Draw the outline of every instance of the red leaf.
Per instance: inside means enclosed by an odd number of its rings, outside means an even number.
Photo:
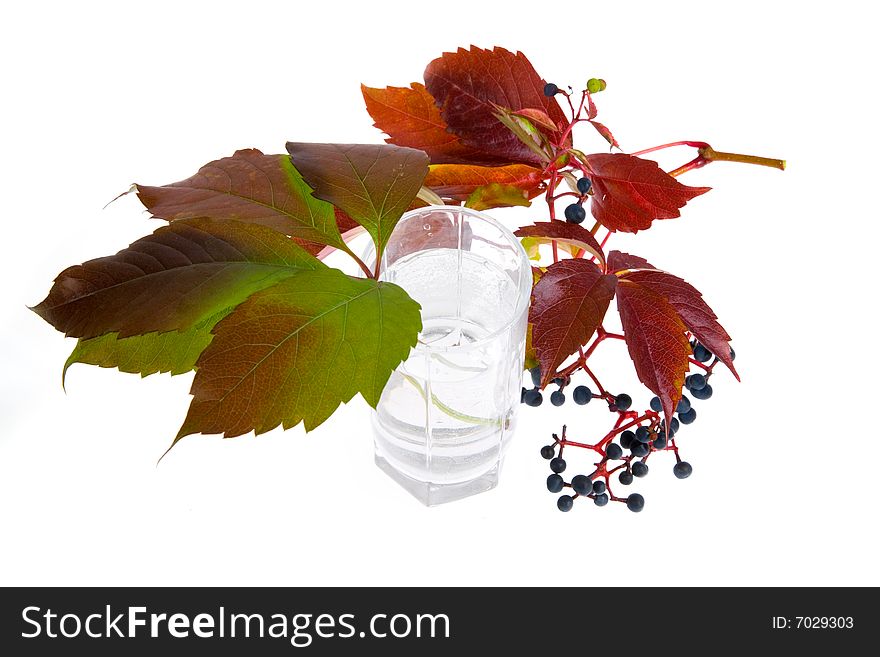
[[[513,233],[518,237],[528,237],[547,238],[553,240],[565,242],[587,251],[598,258],[604,268],[605,256],[599,243],[589,231],[578,225],[558,220],[552,220],[545,222],[538,222],[533,225],[522,227]]]
[[[541,170],[523,164],[514,164],[506,166],[490,167],[467,164],[437,164],[431,165],[423,184],[441,197],[458,200],[465,200],[479,187],[494,183],[516,187],[526,192],[529,200],[540,194],[543,177]]]
[[[533,324],[533,343],[541,365],[542,387],[548,384],[563,361],[589,340],[603,320],[618,281],[617,277],[603,274],[597,265],[585,259],[566,259],[550,265],[535,285],[529,315],[529,322]]]
[[[682,279],[666,272],[655,270],[628,271],[621,276],[622,280],[633,282],[663,297],[675,311],[687,329],[728,367],[739,381],[739,377],[730,357],[730,336],[717,320],[717,316],[704,300],[698,290]]]
[[[607,264],[607,270],[611,273],[617,273],[624,270],[635,269],[658,269],[641,257],[628,254],[617,250],[614,250],[608,253]]]
[[[400,146],[415,148],[425,151],[433,163],[447,163],[470,162],[493,164],[506,163],[506,159],[491,156],[477,149],[462,143],[459,137],[449,132],[433,97],[422,84],[413,83],[411,88],[389,87],[384,89],[372,88],[360,85],[368,112],[374,120],[374,125],[389,135],[387,142]]]
[[[661,169],[656,162],[624,154],[610,154],[595,154],[586,156],[586,162],[591,170],[590,178],[595,191],[591,203],[591,210],[594,217],[611,231],[635,232],[649,228],[653,220],[680,217],[679,209],[689,200],[708,191],[710,187],[686,187]]]
[[[608,128],[603,124],[594,120],[588,121],[607,142],[613,147],[620,148],[620,146],[616,139]]]
[[[692,352],[685,333],[685,327],[676,310],[660,294],[628,278],[620,278],[617,290],[617,303],[628,348],[640,381],[660,398],[668,424],[681,397],[685,376],[689,367],[688,356]]]
[[[588,120],[595,119],[598,113],[597,108],[592,98],[592,94],[587,93],[587,103],[588,111],[587,116]]]
[[[542,110],[555,125],[568,122],[556,99],[544,96],[543,89],[545,83],[522,53],[514,53],[502,48],[487,50],[473,47],[469,50],[460,49],[455,53],[447,53],[431,62],[425,70],[425,82],[428,92],[434,97],[449,130],[460,137],[463,143],[509,162],[540,164],[541,159],[494,117],[496,104],[516,111],[528,108]]]

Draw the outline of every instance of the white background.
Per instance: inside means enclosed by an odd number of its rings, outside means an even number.
[[[878,585],[876,357],[877,128],[875,24],[853,2],[569,3],[551,16],[546,3],[388,3],[12,3],[0,25],[3,247],[0,262],[0,584],[221,585],[592,585]],[[689,204],[680,220],[661,222],[645,234],[615,237],[610,245],[635,252],[697,285],[733,336],[742,384],[721,373],[695,424],[682,430],[680,445],[695,474],[684,482],[672,477],[672,457],[651,457],[651,475],[621,492],[642,491],[647,508],[636,516],[617,503],[601,509],[585,502],[563,515],[543,485],[549,470],[537,451],[565,421],[588,442],[606,430],[609,415],[597,406],[525,409],[498,489],[455,504],[425,509],[373,465],[366,404],[354,402],[309,436],[299,429],[240,439],[190,436],[156,467],[186,412],[191,375],[140,377],[79,365],[70,370],[66,396],[60,385],[61,365],[74,344],[25,308],[42,300],[54,276],[67,265],[114,252],[158,226],[131,196],[101,208],[133,182],[164,184],[190,176],[201,164],[247,146],[282,153],[285,141],[379,142],[358,86],[407,85],[441,52],[472,44],[523,50],[546,79],[581,87],[593,75],[607,79],[608,89],[596,98],[601,116],[628,151],[679,139],[704,139],[718,149],[787,158],[787,172],[721,163],[687,175],[682,181],[715,189]],[[622,345],[611,344],[597,363],[609,387],[645,403]],[[540,203],[529,211],[496,211],[512,226],[545,215]],[[583,150],[604,150],[600,138],[585,127],[576,140]],[[661,161],[671,168],[692,156],[679,151]]]

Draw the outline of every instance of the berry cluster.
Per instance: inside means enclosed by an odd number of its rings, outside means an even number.
[[[682,426],[693,423],[697,416],[690,397],[683,394],[668,425],[662,420],[662,403],[656,395],[650,401],[650,408],[641,413],[630,410],[633,402],[628,394],[612,395],[603,390],[597,394],[593,393],[586,386],[580,385],[573,389],[572,397],[577,405],[584,405],[595,399],[605,399],[609,410],[617,415],[614,427],[596,445],[576,442],[567,438],[567,427],[563,426],[561,437],[553,433],[553,444],[543,446],[540,451],[543,458],[549,461],[551,472],[545,484],[551,493],[559,493],[570,487],[572,494],[559,495],[556,508],[564,512],[570,511],[576,498],[591,498],[596,506],[605,506],[610,501],[623,502],[632,512],[640,512],[644,507],[644,497],[636,492],[627,496],[616,496],[611,487],[611,479],[615,474],[618,484],[630,486],[636,478],[643,478],[649,473],[648,459],[655,452],[672,451],[677,461],[671,470],[677,479],[686,479],[693,473],[692,465],[680,458],[676,437]],[[717,360],[702,344],[691,341],[694,356],[691,362],[699,370],[686,376],[685,387],[694,399],[703,400],[712,397],[712,388],[709,382]],[[595,451],[599,458],[590,474],[577,474],[567,482],[562,475],[568,466],[562,452],[568,447],[577,447]],[[542,402],[539,367],[529,371],[534,388],[522,390],[523,402],[531,406],[539,406]],[[564,389],[572,382],[569,374],[554,378],[552,382],[560,387],[551,394],[551,402],[555,407],[565,403]],[[736,356],[731,349],[731,358]]]
[[[611,395],[605,394],[594,394],[586,385],[578,385],[572,389],[572,398],[576,405],[587,405],[593,399],[606,399],[609,403],[609,409],[613,411],[626,411],[632,406],[632,398],[627,394]],[[529,388],[524,386],[521,390],[521,403],[534,407],[542,406],[543,396],[540,389],[541,374],[539,366],[529,370],[533,387]],[[569,376],[561,376],[553,379],[551,383],[557,385],[558,389],[552,392],[550,396],[550,401],[553,406],[562,406],[566,401],[565,388],[570,384],[571,380]]]
[[[633,400],[627,393],[613,394],[607,391],[590,367],[589,360],[599,345],[608,339],[631,342],[625,334],[608,332],[600,321],[588,341],[577,348],[576,357],[563,367],[552,359],[554,371],[541,373],[539,368],[530,369],[531,387],[522,387],[521,402],[532,407],[541,406],[547,393],[553,406],[564,406],[569,395],[576,405],[596,407],[594,400],[602,400],[615,419],[612,429],[594,444],[568,440],[564,426],[561,438],[554,435],[554,443],[541,448],[541,455],[550,461],[552,473],[547,480],[547,489],[558,494],[570,487],[572,494],[559,495],[556,506],[563,511],[569,511],[578,497],[589,497],[600,507],[611,501],[623,502],[634,512],[642,511],[645,499],[638,493],[617,497],[610,488],[612,475],[616,484],[627,486],[649,473],[648,459],[657,451],[670,451],[675,455],[674,475],[681,480],[690,477],[692,466],[680,458],[676,437],[681,428],[694,422],[698,415],[693,403],[711,398],[713,390],[710,380],[718,359],[688,331],[691,349],[688,359],[692,369],[685,381],[685,391],[668,417],[663,417],[664,409],[660,397],[654,397],[645,411],[633,410]],[[595,201],[595,186],[601,187],[602,176],[590,163],[578,160],[578,152],[571,148],[551,163],[546,197],[551,221],[557,219],[556,203],[565,198],[564,220],[571,224],[583,224],[588,213],[584,204]],[[589,122],[613,147],[618,144],[605,126],[595,121],[597,110],[591,96],[607,88],[603,79],[590,78],[577,101],[577,94],[568,86],[566,91],[553,83],[545,83],[542,93],[549,98],[562,97],[571,110],[571,121],[555,146],[564,151],[564,141],[578,122]],[[598,457],[590,474],[577,474],[569,482],[562,477],[567,465],[562,452],[570,446],[594,451]],[[681,141],[637,152],[636,156],[671,147],[684,145],[700,149],[698,158],[668,173],[673,177],[707,164],[718,154],[703,142]],[[785,168],[783,161],[726,154],[725,159]],[[601,265],[601,255],[587,248],[571,252],[573,258],[589,258]],[[590,379],[589,386],[572,384],[572,378],[582,372]],[[553,264],[560,262],[557,242],[551,239]],[[598,214],[590,233],[595,237],[602,223]],[[609,229],[598,245],[600,252],[614,231]],[[557,187],[564,177],[569,189],[556,193]],[[651,387],[667,387],[669,377]],[[633,197],[631,209],[636,210],[640,200]],[[542,383],[556,388],[542,393]],[[640,359],[631,353],[638,369]],[[580,230],[569,227],[568,232]]]

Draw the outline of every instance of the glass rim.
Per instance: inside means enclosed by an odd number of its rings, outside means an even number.
[[[509,228],[490,215],[463,206],[449,205],[430,205],[408,211],[402,215],[394,228],[413,217],[432,213],[438,211],[456,212],[485,222],[497,230],[511,245],[519,257],[521,277],[526,277],[525,285],[520,281],[516,303],[509,316],[509,320],[486,336],[465,345],[453,345],[432,347],[430,343],[417,342],[414,351],[443,353],[455,350],[462,351],[479,348],[495,340],[517,322],[528,309],[532,288],[532,268],[526,252],[521,243]],[[371,240],[368,248],[371,252],[372,259],[375,260],[375,251]],[[379,280],[382,280],[383,272],[381,268]],[[394,230],[390,236],[393,238]]]

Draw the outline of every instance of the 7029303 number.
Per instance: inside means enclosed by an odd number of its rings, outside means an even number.
[[[795,629],[850,629],[854,627],[854,621],[853,617],[841,617],[795,616]]]

